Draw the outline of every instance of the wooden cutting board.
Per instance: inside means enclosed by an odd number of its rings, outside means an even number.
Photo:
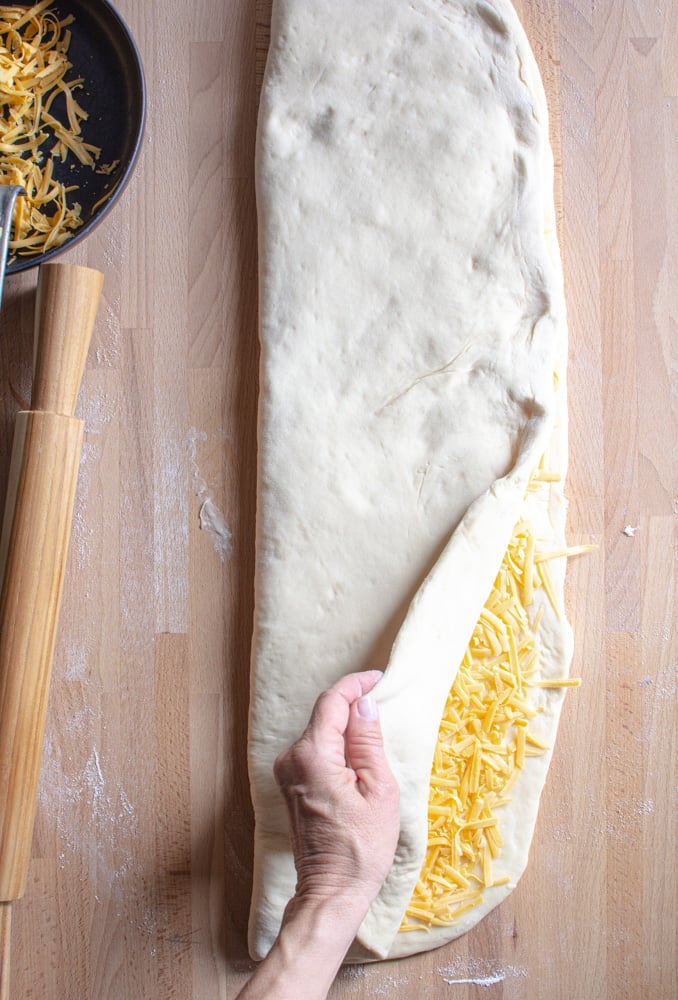
[[[54,676],[28,892],[14,907],[12,942],[13,1000],[214,1000],[234,997],[251,970],[244,944],[251,878],[252,825],[245,756],[253,582],[257,381],[255,213],[253,155],[258,90],[271,16],[268,0],[116,0],[142,48],[149,86],[149,124],[138,173],[108,222],[65,258],[104,270],[105,290],[79,409],[87,428]],[[330,995],[339,998],[520,998],[524,1000],[608,1000],[676,997],[676,819],[675,462],[676,421],[671,399],[672,357],[675,377],[678,229],[678,6],[642,0],[522,0],[517,4],[542,70],[551,109],[560,228],[571,320],[569,541],[598,543],[597,553],[571,562],[566,600],[576,639],[574,670],[584,685],[568,696],[527,873],[513,896],[466,937],[441,950],[404,961],[342,972]],[[4,492],[15,412],[29,395],[33,272],[8,280],[0,325],[0,485]]]

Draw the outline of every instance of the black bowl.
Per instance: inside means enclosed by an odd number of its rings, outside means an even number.
[[[54,9],[62,18],[72,14],[75,19],[69,27],[71,39],[68,55],[73,67],[68,78],[84,77],[83,88],[77,92],[77,101],[90,116],[82,125],[82,137],[86,141],[102,148],[97,166],[120,161],[111,174],[102,174],[82,164],[70,153],[65,163],[55,162],[54,176],[79,188],[70,195],[70,201],[81,204],[83,224],[65,243],[46,252],[8,258],[6,273],[11,274],[42,264],[84,239],[112,208],[128,182],[137,160],[143,137],[146,108],[146,90],[140,55],[127,26],[108,0],[54,0]],[[55,114],[60,117],[56,101]]]

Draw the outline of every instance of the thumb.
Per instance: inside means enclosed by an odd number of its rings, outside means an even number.
[[[376,699],[372,693],[368,693],[356,700],[351,706],[345,737],[346,756],[349,766],[355,771],[359,781],[364,784],[367,791],[391,776],[384,749],[383,740]]]

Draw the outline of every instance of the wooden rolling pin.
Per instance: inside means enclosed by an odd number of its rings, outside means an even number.
[[[0,550],[0,818],[0,923],[9,921],[8,903],[22,896],[26,885],[35,815],[54,646],[83,437],[83,424],[74,414],[104,277],[98,270],[64,264],[47,264],[40,266],[37,290],[31,409],[17,416]]]

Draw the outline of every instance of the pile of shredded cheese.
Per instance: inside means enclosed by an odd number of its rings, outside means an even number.
[[[440,725],[430,782],[428,817],[428,842],[426,858],[401,927],[401,931],[423,930],[433,926],[449,926],[483,900],[482,889],[507,883],[509,878],[495,879],[492,866],[503,847],[499,810],[509,799],[509,793],[528,757],[543,754],[549,748],[530,731],[529,722],[539,711],[529,697],[530,688],[557,688],[579,685],[579,679],[545,679],[541,676],[539,630],[543,603],[531,621],[527,611],[539,590],[543,592],[560,618],[547,560],[590,550],[589,545],[547,553],[538,552],[531,525],[522,519],[516,526],[491,593],[483,609],[448,698]],[[530,490],[539,489],[541,483],[557,482],[558,476],[540,469],[531,478]]]
[[[53,0],[42,0],[28,9],[24,6],[1,6],[0,15],[0,183],[22,185],[27,195],[16,200],[10,254],[24,255],[38,253],[63,244],[83,223],[80,204],[68,201],[76,186],[67,186],[53,177],[54,163],[73,154],[81,163],[94,168],[101,149],[83,141],[80,124],[89,117],[75,100],[74,91],[83,85],[83,78],[65,79],[72,67],[68,57],[72,16],[62,19],[50,9]],[[52,114],[54,100],[64,94],[66,122]]]

